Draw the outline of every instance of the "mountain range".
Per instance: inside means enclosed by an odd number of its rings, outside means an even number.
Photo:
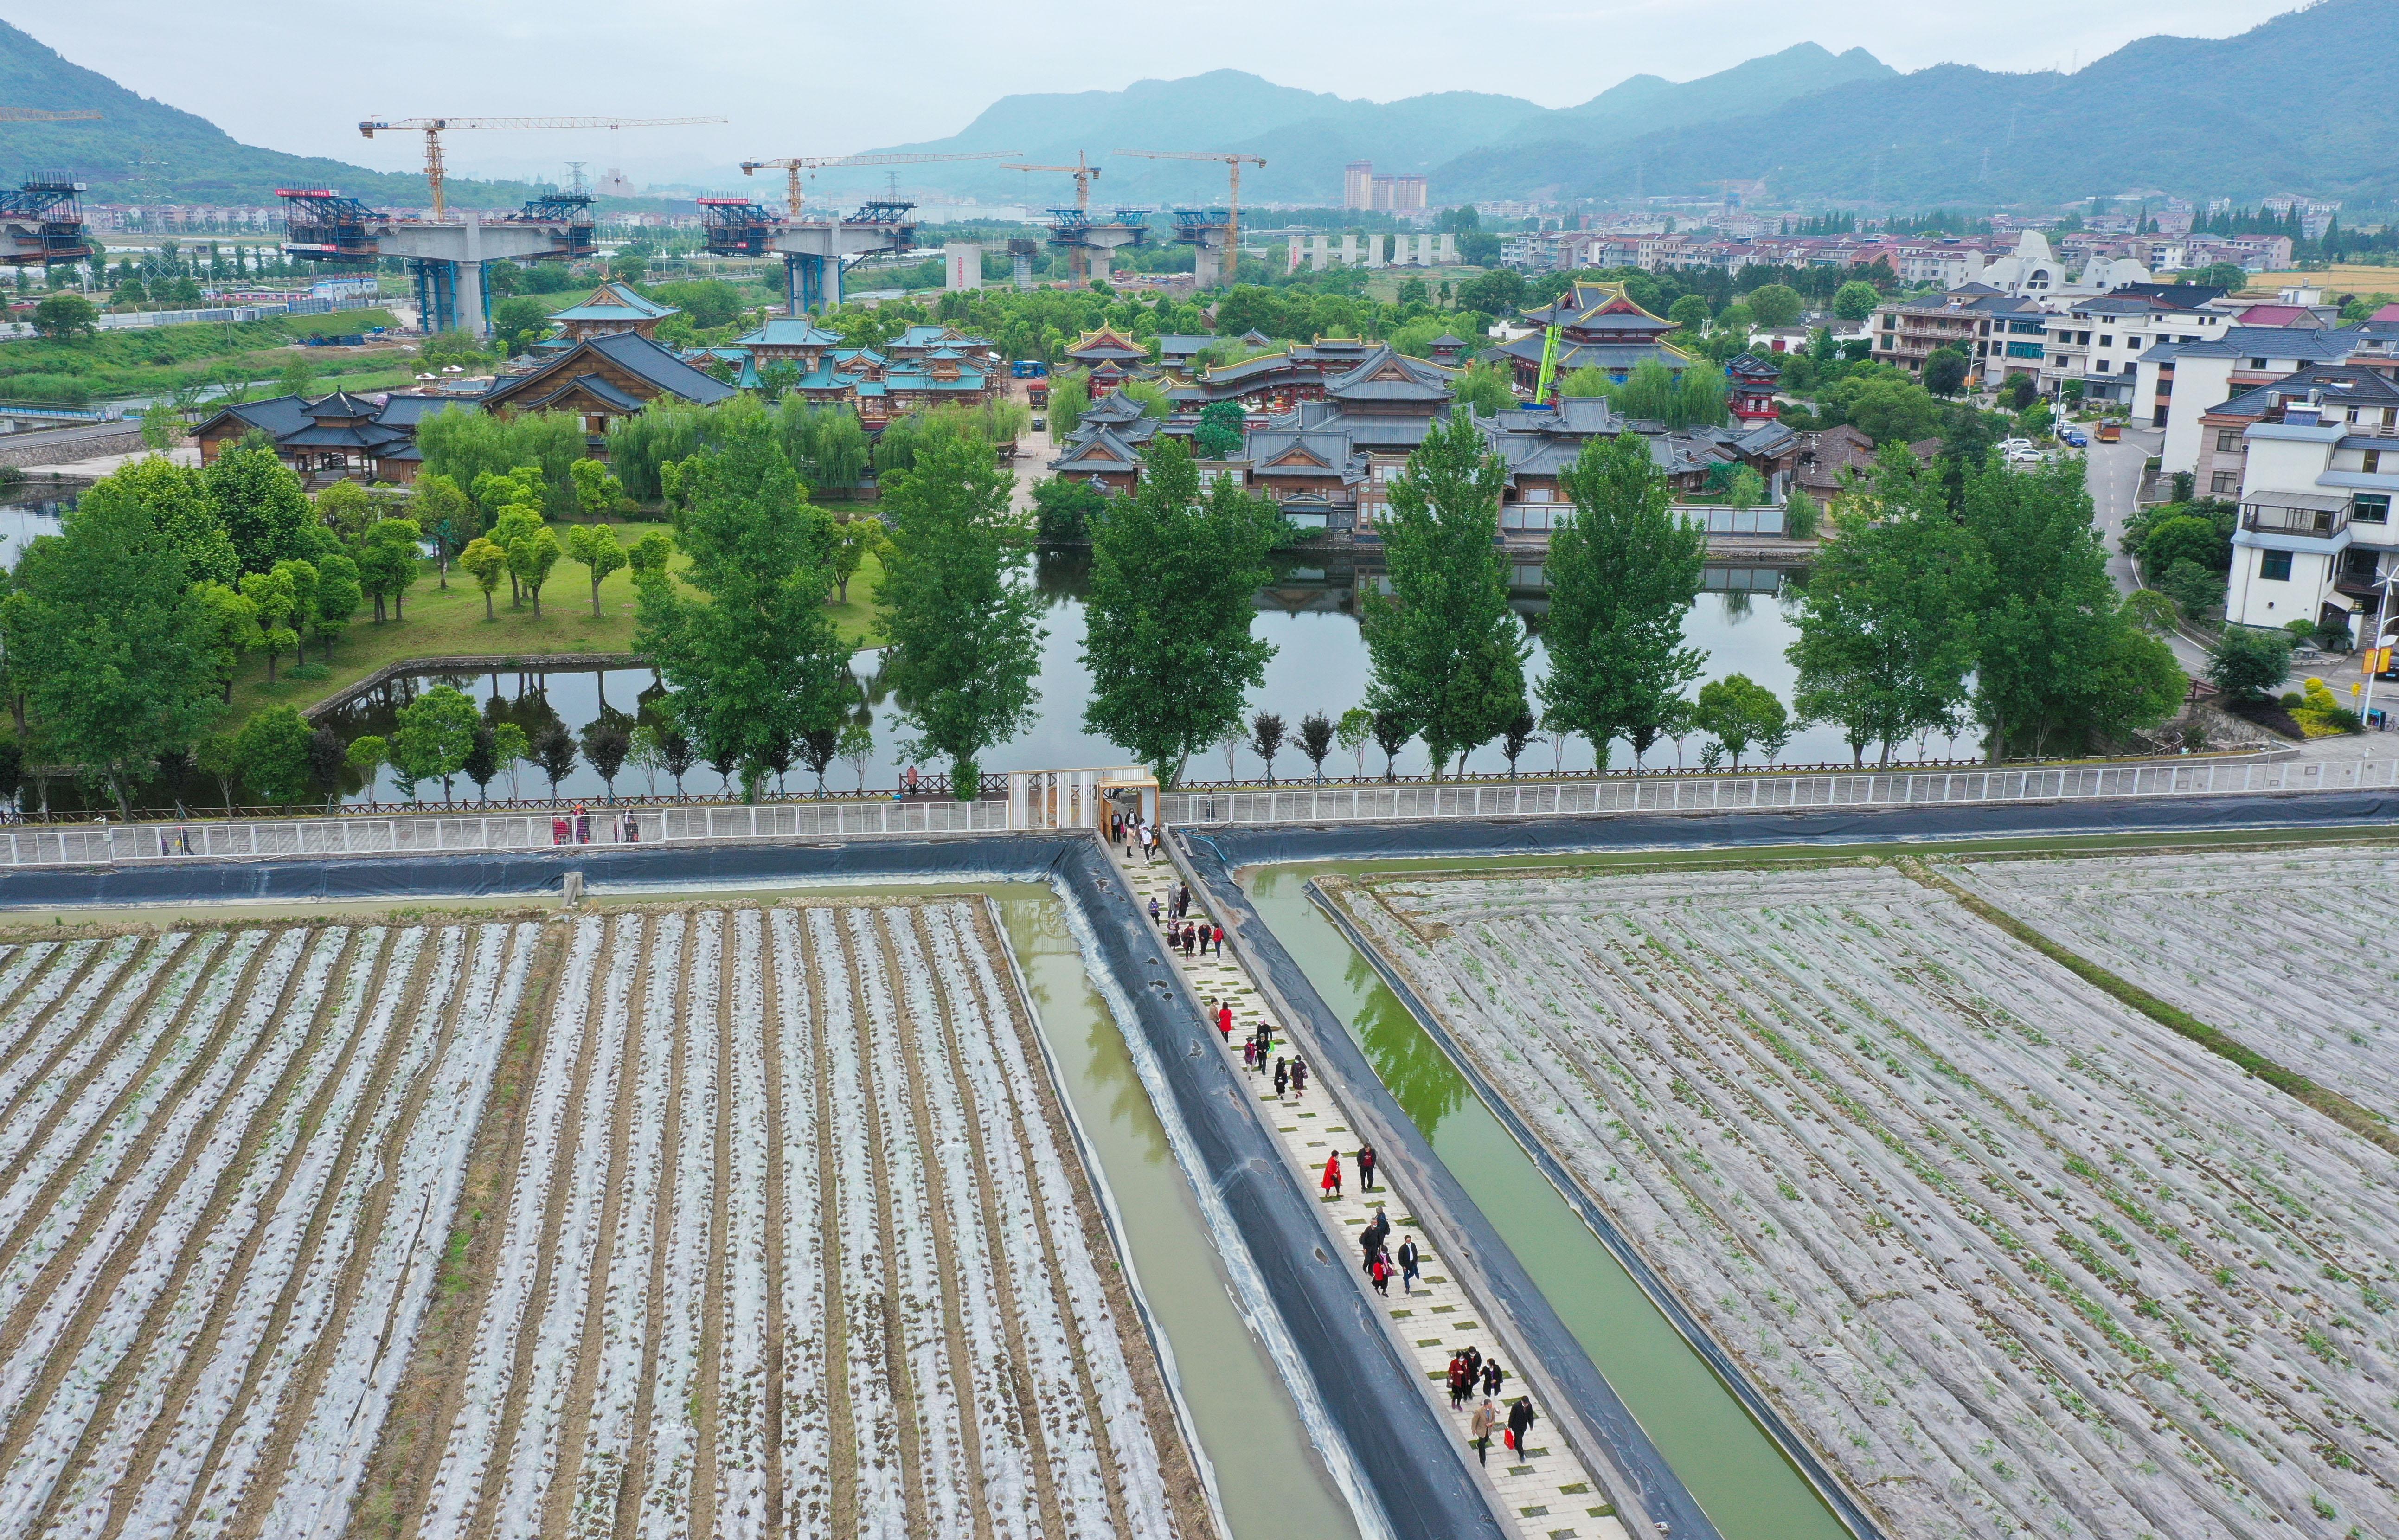
[[[1117,148],[1263,155],[1242,177],[1245,202],[1338,206],[1346,163],[1370,159],[1377,172],[1426,174],[1435,206],[1506,196],[1563,199],[1711,192],[1721,182],[1762,182],[1769,205],[1910,209],[2041,204],[2139,187],[2249,201],[2279,192],[2343,198],[2353,206],[2399,204],[2399,0],[2318,0],[2229,39],[2150,36],[2074,72],[2007,74],[1951,63],[1903,74],[1859,47],[1841,54],[1807,43],[1687,83],[1637,74],[1566,109],[1487,92],[1441,92],[1381,103],[1304,90],[1231,69],[1105,90],[1003,96],[956,134],[868,153],[1011,154],[1055,166],[1087,153],[1104,170],[1094,199],[1155,204],[1223,200],[1226,170],[1217,161],[1118,159]],[[0,123],[0,172],[72,169],[104,201],[269,203],[278,185],[329,185],[384,204],[422,205],[424,179],[241,144],[205,119],[130,91],[0,22],[0,103],[102,112],[96,123]],[[1072,184],[1062,175],[1009,171],[989,160],[908,167],[901,178],[912,188],[1040,207],[1069,201]],[[452,179],[451,197],[464,207],[508,207],[531,195],[527,186]],[[828,170],[817,184],[829,198],[879,185],[879,173]]]

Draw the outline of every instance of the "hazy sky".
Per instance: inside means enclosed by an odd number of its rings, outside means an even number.
[[[1124,0],[1018,0],[1007,5],[926,0],[831,6],[771,0],[409,0],[394,5],[293,7],[290,0],[77,0],[72,5],[0,0],[0,15],[76,61],[144,94],[201,115],[249,142],[400,170],[418,163],[413,137],[361,141],[354,125],[365,115],[725,115],[731,126],[610,132],[455,135],[447,153],[454,171],[523,175],[577,157],[644,177],[714,177],[741,158],[839,153],[949,135],[1005,93],[1103,89],[1231,66],[1294,87],[1380,100],[1459,88],[1512,94],[1552,106],[1571,105],[1637,72],[1687,80],[1807,40],[1838,51],[1861,46],[1902,70],[1951,61],[2007,71],[2071,67],[2149,34],[2229,35],[2293,7],[2294,0],[2124,0],[2094,13],[2086,0],[2017,0],[2007,6],[1848,0],[1537,0],[1502,7],[1464,0],[1226,0],[1166,7]]]

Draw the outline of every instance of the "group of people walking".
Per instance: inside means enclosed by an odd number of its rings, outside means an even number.
[[[1118,809],[1110,812],[1110,843],[1123,846],[1126,860],[1131,861],[1137,849],[1145,862],[1154,859],[1159,837],[1157,827],[1137,815],[1129,817]]]
[[[576,803],[571,812],[552,817],[553,844],[588,844],[592,842],[592,820],[585,804]],[[611,816],[607,825],[607,838],[612,843],[639,843],[641,836],[638,814],[625,812]]]
[[[1495,1429],[1521,1461],[1531,1458],[1525,1440],[1538,1419],[1528,1397],[1519,1396],[1502,1409],[1500,1392],[1510,1375],[1496,1358],[1487,1360],[1470,1344],[1450,1360],[1448,1381],[1453,1409],[1460,1412],[1479,1394],[1481,1398],[1469,1420],[1469,1434],[1480,1463],[1487,1465],[1488,1447]],[[1406,1296],[1422,1278],[1422,1253],[1413,1236],[1403,1236],[1395,1251],[1389,1244],[1392,1226],[1387,1211],[1378,1206],[1359,1237],[1362,1269],[1378,1297],[1388,1298],[1390,1280],[1397,1276]],[[1172,948],[1186,957],[1206,954],[1212,945],[1222,954],[1224,929],[1190,916],[1193,896],[1189,885],[1178,882],[1164,898],[1151,898],[1148,913]],[[1304,1097],[1308,1079],[1308,1065],[1299,1056],[1277,1056],[1278,1040],[1272,1023],[1262,1020],[1241,1042],[1244,1071],[1271,1075],[1275,1099]],[[1156,832],[1149,825],[1112,814],[1111,838],[1124,845],[1128,860],[1137,845],[1146,856],[1155,850]],[[1328,1155],[1320,1181],[1321,1191],[1327,1200],[1343,1196],[1343,1153],[1336,1149]],[[1353,1154],[1362,1192],[1376,1189],[1377,1155],[1371,1144],[1362,1144]],[[1230,1001],[1212,999],[1211,1018],[1227,1046],[1230,1047],[1236,1017]]]
[[[1221,957],[1225,934],[1221,925],[1212,925],[1203,915],[1195,922],[1189,918],[1193,896],[1187,885],[1178,883],[1163,902],[1154,895],[1149,902],[1150,919],[1160,926],[1171,950],[1178,950],[1185,958],[1208,954],[1212,947]]]

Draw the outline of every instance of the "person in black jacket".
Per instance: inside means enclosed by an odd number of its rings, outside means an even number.
[[[1530,1430],[1538,1419],[1527,1397],[1519,1397],[1512,1404],[1508,1418],[1511,1445],[1521,1460],[1530,1458],[1526,1447],[1526,1439]]]

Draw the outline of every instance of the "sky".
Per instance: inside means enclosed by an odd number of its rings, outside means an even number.
[[[399,171],[419,164],[416,136],[359,138],[359,119],[437,115],[725,116],[725,126],[452,136],[446,146],[454,174],[558,175],[569,158],[624,168],[635,181],[718,178],[742,158],[842,154],[953,134],[1003,94],[1119,88],[1132,82],[1238,67],[1283,85],[1380,101],[1455,88],[1507,93],[1553,107],[1576,104],[1634,73],[1688,80],[1801,42],[1867,50],[1904,71],[1951,61],[2001,70],[2072,69],[2145,34],[2230,35],[2294,7],[2294,0],[2121,0],[2094,14],[2085,0],[2016,0],[2005,7],[1877,0],[1222,0],[1172,7],[1078,0],[868,5],[751,0],[412,0],[386,7],[293,7],[289,0],[79,0],[72,5],[0,0],[0,16],[76,61],[140,92],[207,117],[246,142]]]

